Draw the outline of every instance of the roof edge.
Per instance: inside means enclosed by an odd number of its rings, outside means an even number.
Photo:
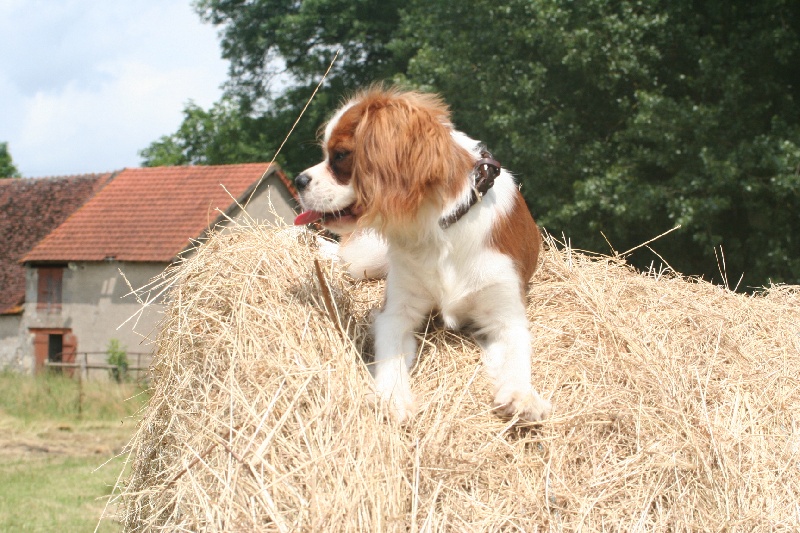
[[[270,177],[276,175],[297,202],[298,198],[298,192],[289,179],[287,178],[282,169],[277,163],[272,162],[267,167],[260,178],[246,189],[238,198],[234,198],[225,210],[220,212],[216,218],[204,228],[198,236],[194,238],[177,254],[173,260],[179,259],[188,252],[196,248],[205,241],[208,237],[210,230],[217,226],[225,220],[232,218],[231,214],[237,210],[245,211],[250,198],[259,187]]]
[[[103,189],[123,171],[118,169],[117,171],[95,174],[97,176],[97,182],[94,187],[92,192],[77,209],[73,211],[57,226],[53,228],[38,242],[24,254],[21,258],[17,260],[17,264],[23,264],[33,261],[37,259],[29,259],[32,253],[43,243],[48,239],[48,237],[60,227],[66,223],[80,211]]]

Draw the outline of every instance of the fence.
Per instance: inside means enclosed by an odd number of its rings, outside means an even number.
[[[59,362],[46,360],[44,364],[46,368],[61,371],[67,370],[69,374],[74,376],[80,381],[92,378],[108,378],[113,370],[119,367],[105,362],[108,356],[107,352],[81,352],[76,354],[74,362]],[[129,363],[127,370],[128,375],[136,381],[147,379],[149,367],[152,361],[152,353],[144,352],[127,352]],[[135,357],[136,364],[132,363]]]

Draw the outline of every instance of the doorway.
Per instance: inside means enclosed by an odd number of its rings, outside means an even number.
[[[48,336],[48,362],[53,363],[63,363],[63,343],[64,335],[59,333],[50,333]],[[50,372],[57,373],[62,373],[63,369],[62,367],[52,367]]]
[[[34,336],[35,373],[42,373],[46,368],[46,362],[57,363],[74,363],[77,349],[77,340],[71,329],[65,328],[33,328],[29,330]],[[50,368],[53,371],[71,376],[75,369],[55,366]]]

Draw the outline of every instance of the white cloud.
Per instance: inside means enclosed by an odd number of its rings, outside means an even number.
[[[140,164],[137,152],[162,135],[174,132],[181,122],[183,105],[191,99],[203,106],[210,106],[221,94],[219,87],[226,77],[226,63],[220,59],[216,29],[201,22],[186,0],[152,0],[136,2],[110,2],[102,0],[18,1],[0,0],[0,48],[15,51],[0,58],[0,141],[8,141],[11,154],[23,175],[36,176],[106,171]]]
[[[13,144],[13,156],[16,162],[35,161],[37,166],[56,169],[56,173],[64,173],[113,170],[126,166],[136,166],[139,161],[137,151],[162,135],[174,131],[182,118],[181,111],[187,97],[197,86],[212,85],[216,82],[200,69],[184,67],[167,70],[159,70],[150,65],[137,62],[126,62],[102,66],[97,69],[110,75],[108,80],[91,89],[84,88],[74,81],[54,92],[39,92],[25,100],[24,117],[17,144]]]

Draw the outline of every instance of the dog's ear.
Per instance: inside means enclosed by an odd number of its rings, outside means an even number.
[[[425,202],[429,202],[439,209],[462,190],[464,177],[472,166],[471,155],[452,140],[448,108],[436,96],[414,93],[378,93],[365,97],[361,118],[355,132],[355,143],[353,184],[358,204],[364,209],[364,216],[367,221],[377,221],[383,225],[409,222],[414,219]]]

